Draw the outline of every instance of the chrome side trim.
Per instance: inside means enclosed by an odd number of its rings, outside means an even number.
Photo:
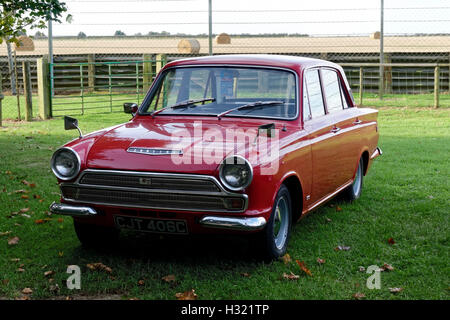
[[[143,154],[150,155],[170,155],[175,154],[182,155],[184,151],[180,150],[167,149],[157,148],[147,148],[133,147],[129,147],[126,152],[133,153]]]
[[[199,222],[201,224],[208,227],[228,229],[249,231],[254,230],[260,230],[264,228],[267,223],[265,217],[240,218],[230,217],[210,216],[206,216],[201,218]]]
[[[53,202],[50,206],[49,208],[51,213],[55,214],[73,216],[96,216],[97,214],[96,210],[92,208],[83,206],[74,206],[66,204],[59,203]]]
[[[79,187],[97,189],[103,189],[141,192],[150,193],[183,194],[188,194],[206,196],[211,196],[227,198],[240,198],[244,200],[244,207],[240,210],[193,210],[190,208],[183,209],[179,208],[159,207],[146,207],[138,205],[124,205],[99,202],[85,202],[63,197],[64,200],[75,203],[90,203],[100,205],[108,205],[120,207],[130,207],[151,209],[166,210],[194,211],[207,212],[229,212],[238,213],[246,211],[248,207],[248,195],[241,193],[237,193],[228,191],[224,187],[215,177],[206,175],[185,174],[132,171],[107,170],[91,169],[85,169],[79,176],[74,183],[61,183],[59,187]],[[81,184],[80,181],[86,173],[109,174],[114,174],[127,176],[132,175],[155,177],[161,177],[185,179],[206,180],[213,182],[218,188],[219,192],[178,191],[162,189],[150,189],[126,187],[122,187],[103,185],[99,185]]]

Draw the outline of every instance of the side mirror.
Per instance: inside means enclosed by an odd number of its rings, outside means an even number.
[[[82,133],[79,127],[78,126],[78,120],[74,118],[68,116],[64,116],[64,126],[65,130],[70,130],[77,129],[79,132],[79,138],[82,138]]]
[[[138,105],[135,103],[124,103],[123,105],[124,111],[125,113],[134,115],[135,114],[137,113],[138,109]]]

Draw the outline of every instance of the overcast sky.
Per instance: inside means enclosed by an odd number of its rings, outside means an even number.
[[[316,0],[312,1],[290,0],[213,0],[213,33],[227,32],[231,34],[248,33],[304,33],[312,35],[346,35],[367,34],[379,30],[380,22],[380,0]],[[74,19],[72,23],[54,24],[54,36],[77,35],[81,30],[89,36],[100,35],[113,35],[116,30],[121,30],[128,35],[139,33],[146,34],[150,31],[167,31],[171,33],[208,33],[208,0],[65,0]],[[385,0],[385,34],[431,33],[450,33],[450,0]]]

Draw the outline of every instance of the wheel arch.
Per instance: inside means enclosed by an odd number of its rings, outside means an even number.
[[[303,207],[303,190],[301,182],[299,178],[296,174],[292,174],[283,178],[282,183],[284,185],[288,188],[291,200],[292,210],[292,222],[296,222],[300,217],[302,213]]]

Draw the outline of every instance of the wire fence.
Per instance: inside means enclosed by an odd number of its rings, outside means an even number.
[[[98,95],[105,90],[114,94],[120,88],[128,92],[140,88],[136,98],[141,98],[145,92],[142,82],[146,76],[142,70],[147,61],[154,61],[157,54],[164,54],[168,61],[183,57],[205,55],[209,54],[210,46],[213,54],[238,54],[243,53],[296,55],[324,59],[343,65],[357,99],[362,88],[365,103],[380,106],[385,105],[400,106],[417,105],[416,101],[422,101],[419,106],[434,106],[435,65],[439,65],[438,88],[441,106],[448,107],[450,48],[450,4],[445,0],[432,0],[425,2],[417,0],[389,2],[381,11],[381,0],[335,2],[320,0],[309,3],[290,0],[269,1],[163,0],[66,0],[68,11],[73,17],[73,22],[53,23],[53,34],[51,38],[54,58],[54,97],[55,111],[65,109],[58,104],[64,101],[63,95],[72,96],[77,93],[62,88],[72,81],[81,97],[74,98],[72,105],[85,105],[80,101],[89,101],[88,94]],[[22,93],[22,83],[21,61],[31,60],[32,89],[37,90],[35,59],[47,54],[49,46],[48,29],[37,34],[33,29],[34,52],[17,51],[17,63],[18,91]],[[13,84],[14,73],[4,42],[0,47],[0,58],[1,90],[8,96],[16,90]],[[94,91],[86,84],[89,65],[96,67]],[[382,85],[379,68],[382,37],[384,71]],[[104,110],[112,109],[109,96],[106,101],[98,100],[98,106],[102,105]],[[78,69],[66,75],[63,69]],[[209,16],[212,20],[210,42],[209,31]],[[412,99],[413,95],[423,95],[423,99]],[[360,88],[360,72],[363,68],[362,86]],[[71,67],[57,64],[74,63]],[[212,2],[211,15],[207,5]],[[381,88],[384,100],[379,99]],[[383,33],[381,34],[381,21],[383,21]],[[84,64],[80,73],[79,64]],[[81,78],[85,83],[79,85]]]

